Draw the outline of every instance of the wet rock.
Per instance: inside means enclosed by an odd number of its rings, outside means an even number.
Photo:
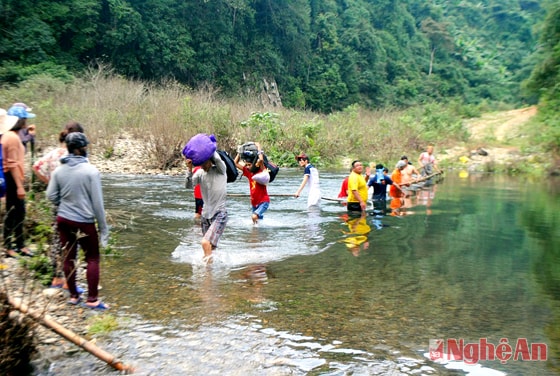
[[[477,150],[476,148],[476,153],[479,155],[484,156],[488,156],[488,152],[484,149],[480,147]]]

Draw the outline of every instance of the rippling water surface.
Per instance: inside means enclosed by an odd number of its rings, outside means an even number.
[[[560,267],[559,200],[555,185],[482,175],[459,179],[450,171],[441,183],[410,198],[399,216],[381,215],[373,210],[357,228],[348,222],[343,205],[324,199],[321,211],[306,211],[306,199],[281,196],[294,193],[301,181],[302,171],[285,169],[269,187],[269,193],[275,194],[265,218],[256,226],[252,225],[246,179],[227,185],[229,221],[210,268],[203,265],[199,226],[193,221],[194,201],[179,177],[104,176],[105,203],[116,233],[121,257],[105,257],[102,266],[102,294],[122,320],[121,330],[101,340],[102,346],[138,369],[137,374],[164,375],[274,375],[473,374],[558,375],[558,346],[560,342]],[[470,365],[460,362],[431,362],[428,353],[430,340],[451,338],[479,344],[481,337],[496,345],[506,338],[513,347],[519,338],[548,345],[547,361],[493,360]],[[323,197],[335,197],[345,174],[320,171]],[[75,370],[80,374],[110,374],[115,372],[92,358],[90,370]],[[72,372],[72,365],[64,362],[53,365],[53,374],[59,369]],[[369,226],[369,234],[359,231]]]

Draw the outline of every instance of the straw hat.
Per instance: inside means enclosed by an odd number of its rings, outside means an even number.
[[[19,119],[17,116],[14,116],[8,115],[6,110],[4,109],[0,109],[0,134],[3,134],[8,131],[16,124]]]

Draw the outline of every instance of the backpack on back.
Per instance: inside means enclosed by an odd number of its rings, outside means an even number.
[[[0,197],[4,197],[6,195],[7,187],[6,181],[5,179],[3,165],[3,159],[2,146],[0,142]],[[2,135],[0,133],[0,141]]]
[[[269,161],[266,155],[264,155],[264,164],[270,175],[270,178],[269,183],[273,182],[275,178],[278,173],[280,168],[275,164],[273,162]]]
[[[258,158],[258,150],[256,144],[253,142],[247,142],[241,146],[240,152],[242,160],[252,163],[254,171],[251,172],[256,172],[256,169],[255,165]],[[264,160],[263,158],[265,168],[268,170],[270,177],[269,183],[273,182],[275,178],[279,171],[279,167],[274,163],[268,160],[266,154],[263,154]]]
[[[217,149],[216,151],[224,162],[226,166],[227,183],[231,183],[236,181],[239,175],[239,173],[237,169],[233,159],[226,151]]]

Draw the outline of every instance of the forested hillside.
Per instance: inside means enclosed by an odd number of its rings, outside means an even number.
[[[482,101],[522,102],[521,83],[528,78],[537,61],[532,57],[539,37],[533,30],[546,17],[546,0],[175,0],[3,0],[0,4],[0,81],[16,83],[32,75],[45,73],[69,79],[90,64],[103,61],[124,76],[157,81],[170,78],[193,87],[210,86],[227,95],[259,91],[263,78],[277,82],[284,106],[326,112],[342,109],[354,103],[370,108],[407,106],[432,100],[457,98],[464,103],[478,103]]]

